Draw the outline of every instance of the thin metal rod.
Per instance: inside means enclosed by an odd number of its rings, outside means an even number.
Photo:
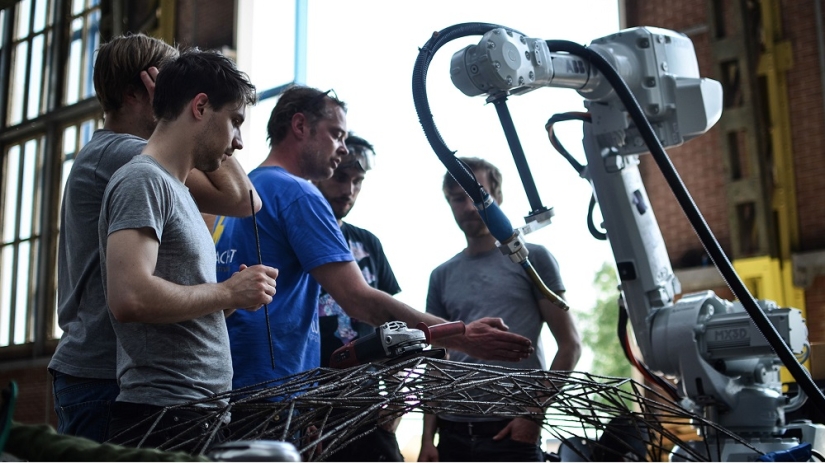
[[[255,237],[256,247],[259,265],[263,265],[261,251],[254,201],[253,190],[250,189],[249,192]],[[264,303],[265,323],[267,332],[268,342],[271,360],[271,364],[273,371],[275,368],[275,361],[269,314],[268,309],[268,305]]]

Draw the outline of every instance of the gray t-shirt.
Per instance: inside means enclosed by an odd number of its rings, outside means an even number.
[[[460,351],[449,350],[450,360],[523,369],[546,369],[547,365],[540,335],[544,321],[537,302],[543,297],[522,268],[495,248],[478,256],[469,256],[463,251],[435,269],[431,274],[427,298],[426,311],[449,321],[461,320],[467,323],[486,317],[501,317],[511,332],[524,336],[532,341],[535,351],[530,357],[517,363],[501,361],[478,360]],[[530,261],[546,285],[555,292],[565,291],[556,260],[544,247],[527,243]],[[454,421],[490,421],[500,419],[494,416],[442,414],[441,417]],[[473,396],[481,400],[493,400],[476,391]]]
[[[547,369],[542,344],[539,340],[541,329],[544,324],[537,302],[544,297],[536,288],[523,268],[495,248],[481,255],[469,256],[463,251],[435,269],[431,274],[427,298],[426,311],[450,321],[461,320],[468,323],[484,317],[501,317],[508,326],[510,331],[526,337],[532,341],[535,351],[530,357],[517,363],[498,361],[480,361],[462,352],[450,350],[450,359],[461,362],[480,363],[527,369]],[[529,259],[547,286],[555,292],[565,291],[556,260],[544,247],[528,243]]]
[[[202,399],[231,389],[232,368],[228,335],[223,312],[218,311],[196,319],[173,324],[119,323],[112,317],[112,324],[117,337],[117,379],[121,390],[118,401],[166,406]],[[102,282],[106,292],[106,243],[109,235],[123,229],[151,228],[159,243],[157,262],[154,275],[176,284],[188,286],[216,282],[216,252],[211,236],[187,187],[149,156],[139,155],[113,176],[104,194],[99,225]]]
[[[102,284],[99,252],[98,221],[104,190],[114,172],[141,153],[147,141],[128,134],[118,134],[108,130],[97,130],[76,157],[68,177],[62,201],[58,253],[58,324],[64,332],[48,367],[66,374],[85,378],[116,379],[116,358],[115,335],[110,322]]]

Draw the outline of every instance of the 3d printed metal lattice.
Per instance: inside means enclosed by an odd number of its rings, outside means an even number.
[[[253,440],[275,440],[291,442],[300,450],[305,460],[325,460],[337,450],[368,432],[376,425],[410,412],[469,414],[509,417],[530,415],[541,422],[547,431],[562,442],[566,452],[580,460],[615,461],[625,458],[662,462],[676,444],[680,449],[680,459],[686,461],[720,461],[719,449],[708,443],[699,452],[686,446],[669,425],[692,424],[701,436],[713,436],[741,443],[758,454],[762,453],[734,434],[684,409],[655,390],[630,379],[597,376],[582,372],[569,373],[514,369],[436,359],[422,356],[391,365],[365,365],[343,370],[320,368],[224,394],[206,401],[181,406],[209,406],[223,399],[231,399],[229,406],[215,408],[214,412],[195,422],[180,423],[181,436],[207,422],[209,430],[194,437],[174,439],[164,444],[163,449],[194,448],[196,453],[204,453],[219,440],[226,441]],[[174,407],[170,407],[147,419],[151,422]],[[140,447],[141,441],[137,439],[126,444]],[[225,423],[231,413],[231,426]]]

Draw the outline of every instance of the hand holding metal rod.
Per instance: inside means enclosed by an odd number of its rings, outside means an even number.
[[[255,208],[253,190],[249,189],[249,193],[252,212],[253,223],[258,261],[259,265],[263,265],[262,260],[259,235],[258,230]],[[268,343],[270,352],[272,369],[275,370],[275,361],[273,345],[270,322],[269,318],[268,305],[264,304],[265,323],[267,332]]]

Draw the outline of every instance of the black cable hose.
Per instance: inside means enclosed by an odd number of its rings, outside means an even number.
[[[578,162],[564,147],[558,139],[554,131],[550,133],[551,143],[580,176],[584,172],[585,166]],[[562,113],[560,114],[556,114],[549,118],[545,126],[547,130],[556,123],[573,120],[579,120],[583,122],[590,122],[590,119],[582,114],[576,113]]]
[[[580,114],[563,113],[554,115],[549,119],[545,126],[549,133],[551,143],[556,149],[568,162],[574,169],[581,176],[585,170],[585,166],[578,162],[563,145],[557,137],[554,131],[550,131],[550,127],[558,122],[574,120],[580,120],[584,122],[590,122],[590,118]],[[596,240],[607,241],[607,233],[598,230],[593,220],[593,216],[596,204],[595,193],[592,193],[588,208],[587,217],[587,226],[590,233]]]
[[[596,202],[595,195],[594,192],[591,196],[590,202],[588,208],[587,219],[587,223],[588,229],[590,233],[595,239],[604,241],[608,239],[607,234],[597,229],[595,224],[593,220],[593,216],[595,208]]]
[[[450,173],[468,194],[475,203],[482,203],[482,198],[475,179],[458,160],[453,151],[449,149],[443,140],[435,125],[429,105],[426,89],[426,77],[429,65],[436,51],[447,42],[463,37],[477,35],[482,35],[493,29],[500,28],[524,35],[516,30],[499,25],[484,23],[464,23],[451,26],[435,33],[420,50],[413,69],[412,88],[415,108],[426,137],[434,151]]]
[[[618,305],[619,314],[617,328],[617,334],[624,354],[626,358],[631,365],[635,366],[644,371],[640,371],[643,375],[661,388],[673,401],[678,402],[680,399],[677,388],[672,384],[661,377],[652,372],[646,364],[634,358],[634,353],[629,349],[627,339],[627,328],[629,317],[625,307],[621,304]]]
[[[551,52],[565,52],[581,57],[597,68],[610,83],[639,129],[641,135],[663,175],[705,249],[733,293],[739,300],[753,321],[797,382],[821,413],[825,413],[825,395],[816,385],[759,306],[737,274],[694,202],[647,119],[635,97],[621,77],[607,60],[596,51],[573,42],[565,41],[551,40],[546,42]]]

